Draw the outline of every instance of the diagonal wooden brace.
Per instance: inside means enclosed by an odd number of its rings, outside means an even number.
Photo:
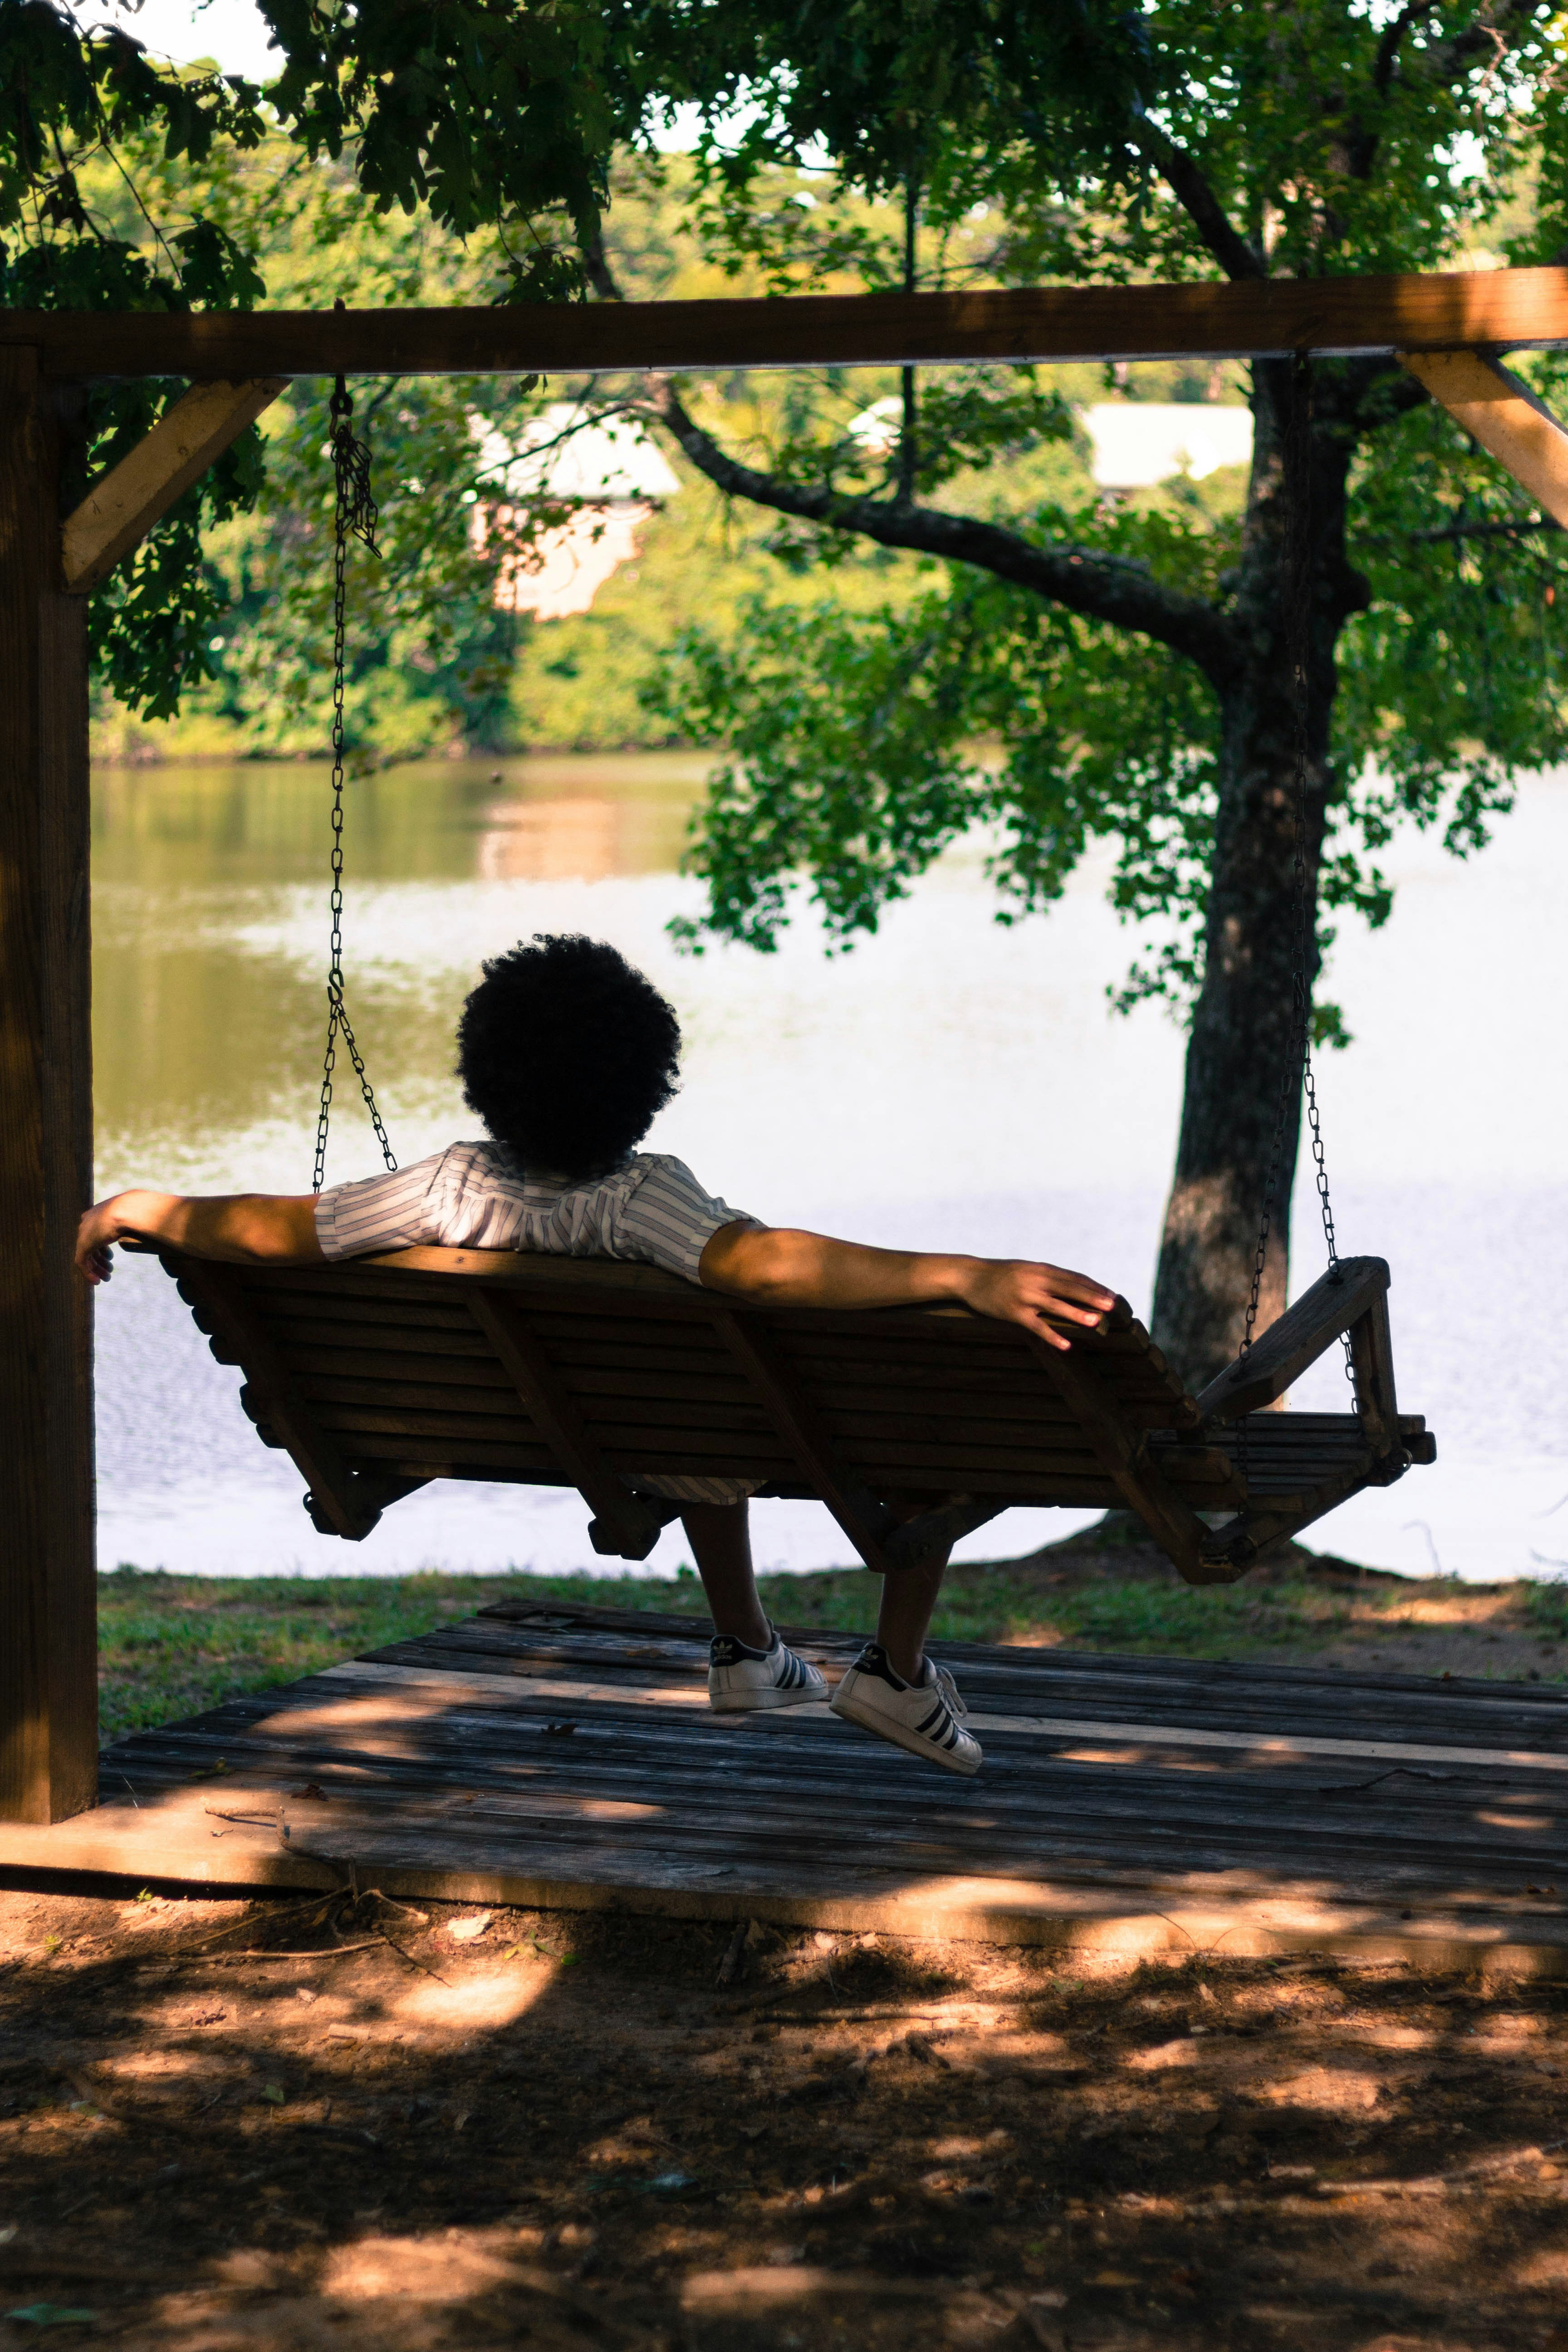
[[[595,1549],[636,1560],[646,1559],[674,1510],[637,1496],[605,1459],[585,1427],[548,1353],[514,1305],[477,1289],[467,1302],[476,1323],[485,1334],[540,1434],[596,1515],[589,1534]]]
[[[64,524],[62,538],[63,583],[68,593],[83,594],[96,587],[183,494],[287,386],[287,377],[268,377],[237,383],[217,382],[195,384],[118,465],[98,482]]]
[[[1400,352],[1399,362],[1484,449],[1508,469],[1548,516],[1568,527],[1568,433],[1528,386],[1490,356],[1473,349],[1418,353]]]
[[[895,1564],[882,1548],[895,1524],[890,1511],[838,1463],[832,1444],[778,1351],[764,1339],[755,1321],[717,1304],[711,1309],[713,1327],[743,1370],[774,1431],[868,1569],[880,1574]]]
[[[1204,1424],[1226,1423],[1268,1405],[1285,1393],[1305,1369],[1370,1313],[1382,1307],[1386,1328],[1385,1297],[1391,1277],[1386,1262],[1377,1257],[1343,1259],[1327,1272],[1256,1340],[1246,1355],[1237,1359],[1203,1391],[1197,1401]]]
[[[1107,1393],[1103,1383],[1082,1349],[1058,1349],[1032,1333],[1026,1334],[1032,1353],[1075,1417],[1086,1441],[1128,1507],[1144,1523],[1173,1560],[1185,1581],[1195,1583],[1232,1580],[1226,1568],[1215,1569],[1204,1557],[1210,1531],[1184,1498],[1175,1490],[1151,1454],[1141,1432],[1133,1432]]]

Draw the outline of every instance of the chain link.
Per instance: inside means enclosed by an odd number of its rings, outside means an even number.
[[[317,1127],[312,1191],[319,1194],[323,1184],[337,1048],[340,1039],[349,1057],[387,1169],[395,1171],[396,1163],[353,1030],[345,1003],[342,943],[345,738],[344,708],[346,661],[346,570],[349,540],[356,536],[372,554],[378,553],[375,538],[378,510],[370,488],[370,450],[353,432],[353,401],[340,374],[331,402],[330,447],[335,484],[333,613],[332,765],[331,929],[327,992],[329,1013]]]
[[[1292,701],[1292,925],[1294,935],[1291,1010],[1240,1355],[1244,1361],[1252,1347],[1292,1103],[1303,1089],[1317,1191],[1330,1270],[1339,1260],[1312,1058],[1310,962],[1314,927],[1308,872],[1308,798],[1310,759],[1310,697],[1312,616],[1311,481],[1313,404],[1310,362],[1300,352],[1294,362],[1282,467],[1286,505],[1284,589],[1288,664]],[[1247,1419],[1238,1423],[1238,1462],[1244,1484],[1247,1477]],[[1343,1341],[1346,1374],[1360,1410],[1349,1335]]]

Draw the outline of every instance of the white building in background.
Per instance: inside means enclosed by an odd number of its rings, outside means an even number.
[[[1110,493],[1125,493],[1184,475],[1196,481],[1224,467],[1251,464],[1253,417],[1248,406],[1211,403],[1166,404],[1120,402],[1095,404],[1081,412],[1081,421],[1092,445],[1091,472],[1097,486]]]
[[[507,557],[498,573],[493,599],[500,609],[531,613],[542,621],[588,612],[600,587],[637,552],[638,530],[661,503],[679,490],[679,478],[639,423],[618,418],[574,426],[583,412],[573,403],[550,405],[535,418],[520,444],[495,430],[481,432],[479,453],[487,489],[472,518],[474,544],[482,551],[492,527],[504,532],[522,519],[524,506],[542,499],[575,508],[568,521],[538,534],[525,552]]]
[[[1122,494],[1184,475],[1195,481],[1224,467],[1251,463],[1253,418],[1249,407],[1215,403],[1160,404],[1124,401],[1095,404],[1079,413],[1092,446],[1091,471],[1096,485],[1110,495]],[[899,395],[880,399],[851,420],[847,435],[869,455],[887,455],[897,446],[903,414]]]
[[[598,591],[622,564],[636,558],[640,528],[663,501],[679,492],[679,479],[640,423],[620,417],[579,425],[580,408],[563,402],[541,411],[519,443],[494,430],[480,430],[479,453],[487,488],[473,513],[474,544],[482,550],[492,528],[508,531],[531,502],[542,499],[574,509],[568,520],[538,535],[525,552],[507,556],[497,575],[496,605],[547,621],[589,611]],[[1097,486],[1114,496],[1184,475],[1197,480],[1223,467],[1250,463],[1252,434],[1251,410],[1237,404],[1128,402],[1100,403],[1079,413],[1092,446],[1091,471]],[[852,420],[847,431],[868,453],[885,454],[897,445],[901,401],[894,394],[874,404]]]

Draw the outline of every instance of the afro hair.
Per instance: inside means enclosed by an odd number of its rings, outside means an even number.
[[[680,1032],[673,1010],[658,992],[610,945],[579,935],[539,935],[483,964],[484,978],[467,1001],[458,1030],[458,1072],[468,1104],[518,1167],[581,1182],[600,1177],[620,1165],[677,1089]]]

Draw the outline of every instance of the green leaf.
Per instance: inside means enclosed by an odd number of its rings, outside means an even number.
[[[12,2308],[4,2315],[6,2319],[37,2326],[92,2325],[99,2321],[101,2315],[95,2310],[41,2302]]]

